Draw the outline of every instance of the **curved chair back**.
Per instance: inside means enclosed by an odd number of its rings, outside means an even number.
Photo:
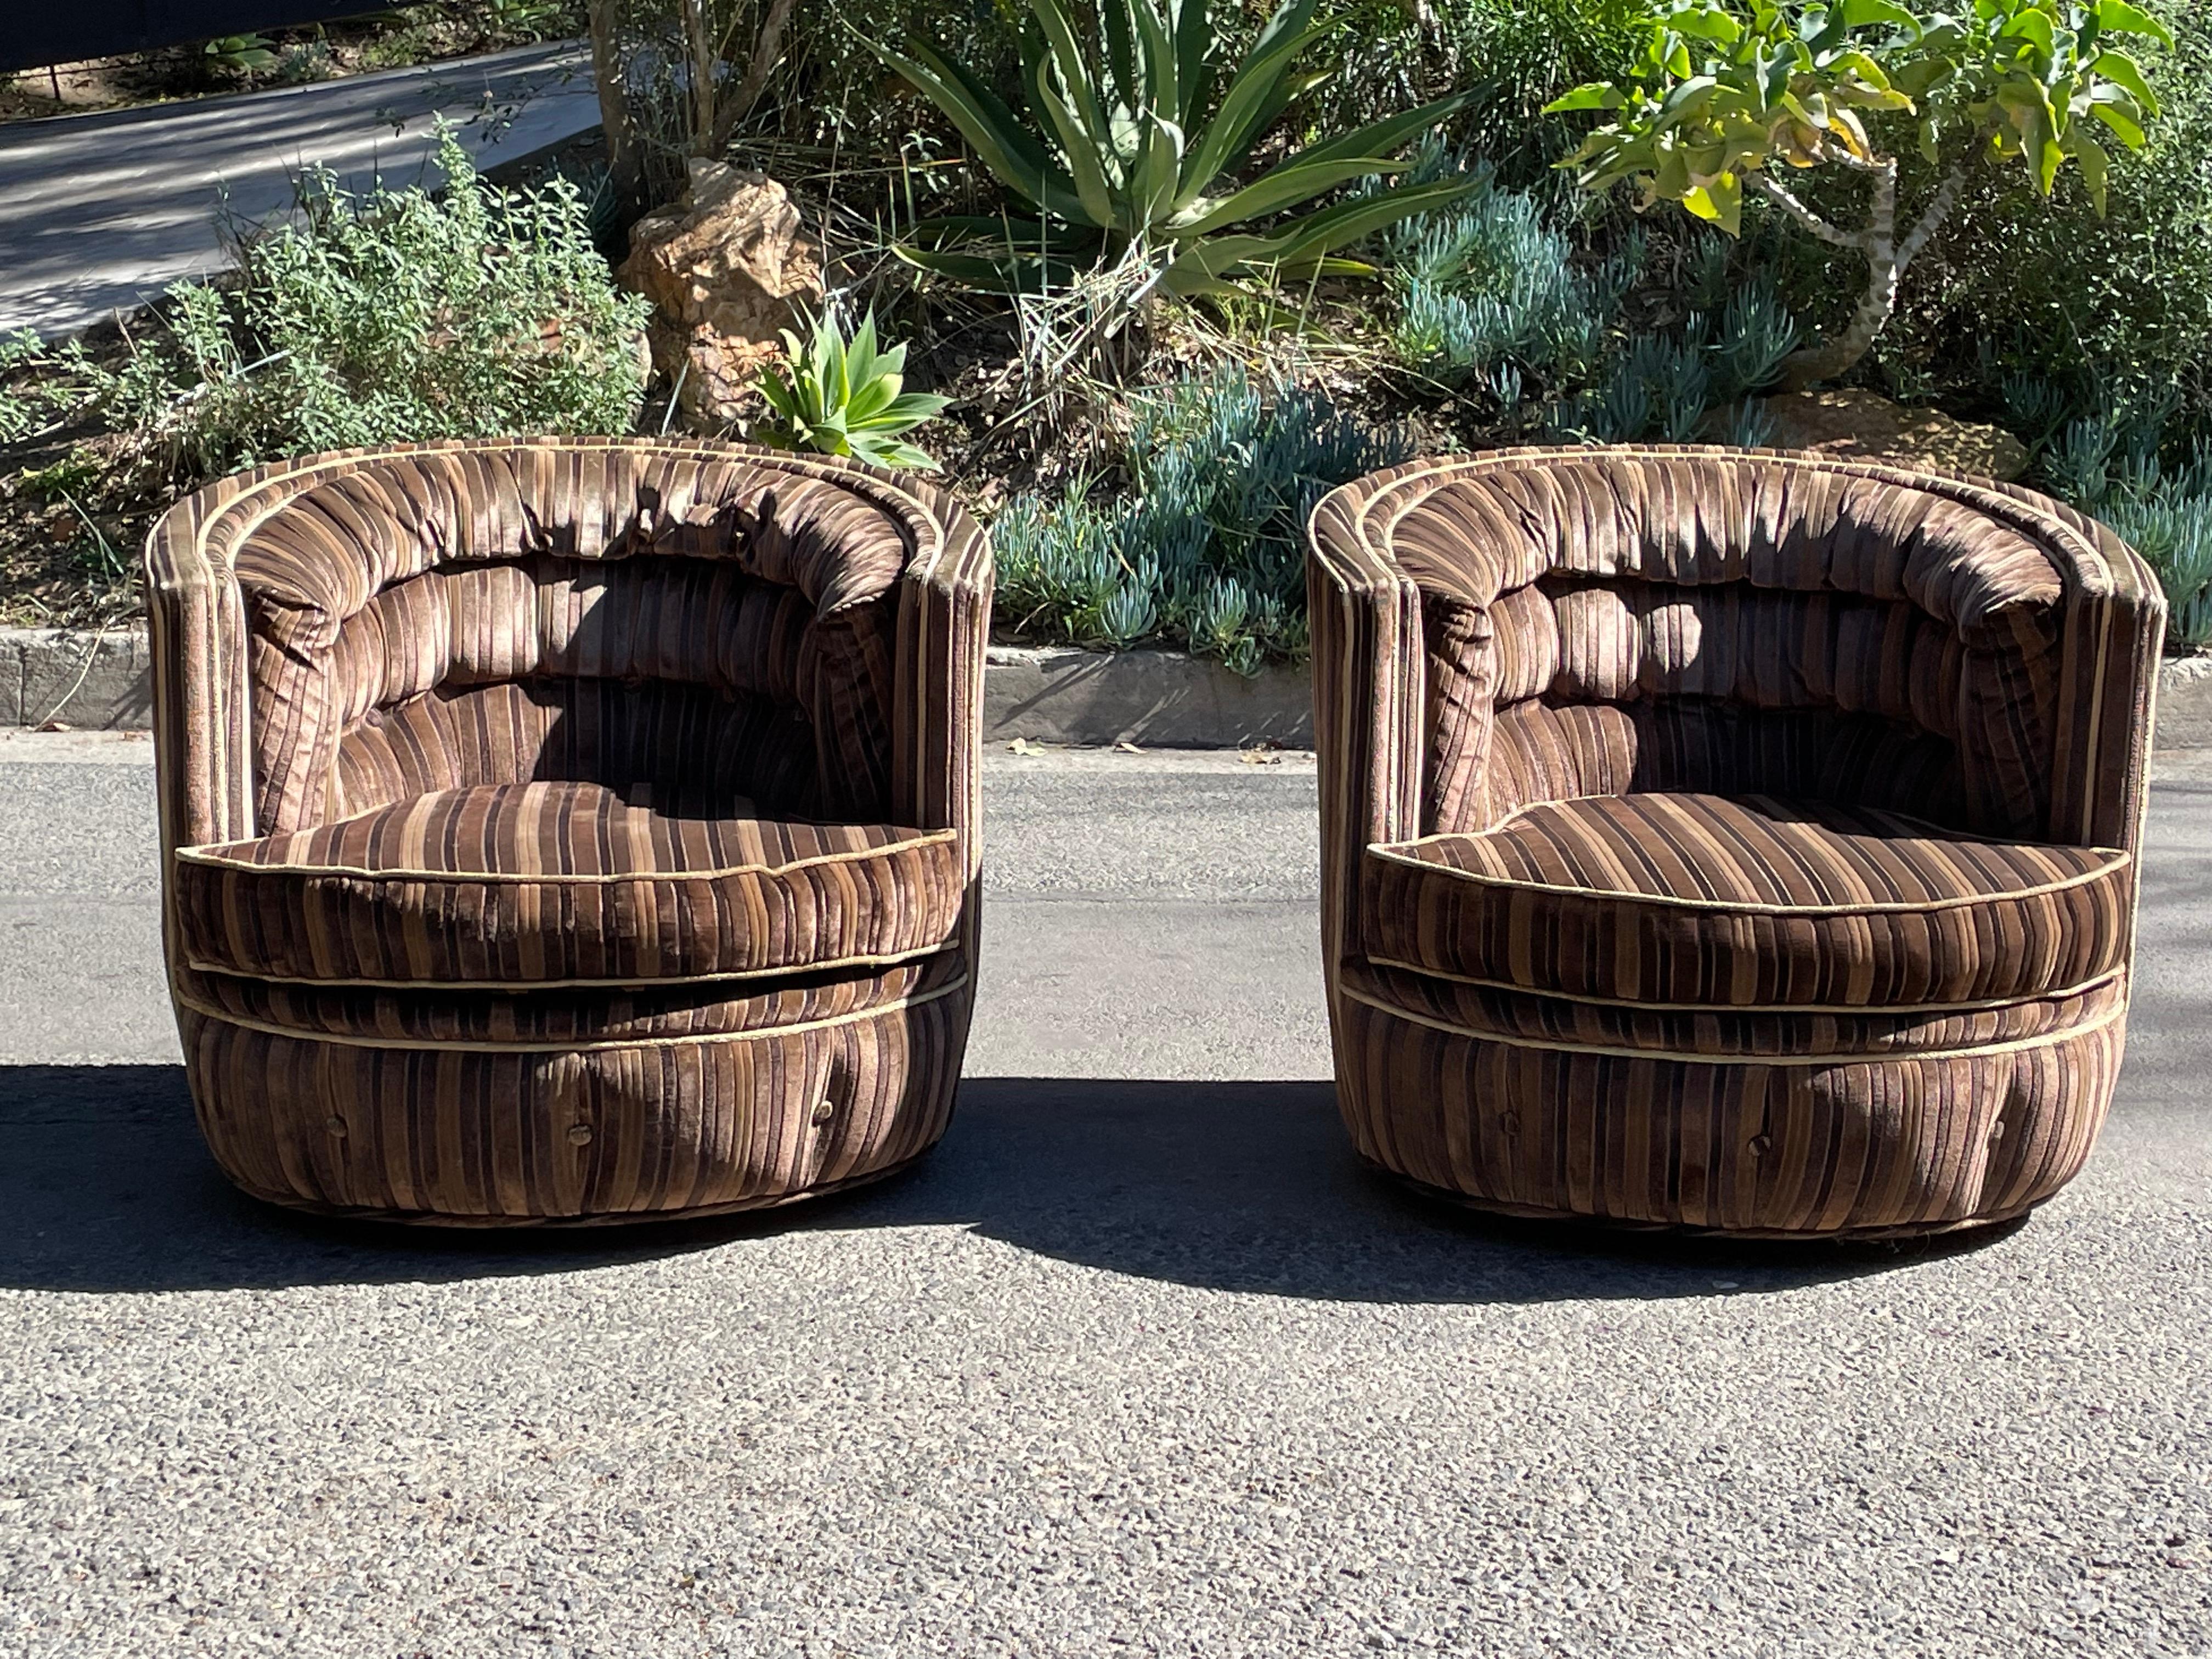
[[[310,827],[433,789],[553,778],[744,800],[785,813],[963,828],[975,822],[971,769],[957,763],[951,798],[921,756],[965,754],[933,709],[979,708],[979,686],[955,698],[923,695],[952,665],[933,660],[923,610],[957,605],[963,636],[988,626],[960,573],[987,556],[974,523],[935,487],[842,463],[713,442],[588,440],[453,441],[307,458],[227,478],[173,508],[149,538],[155,629],[189,648],[158,648],[160,716],[187,759],[172,844],[190,845]]]
[[[1480,830],[1529,803],[1650,789],[1793,795],[1901,811],[1954,830],[2133,850],[2139,841],[2149,716],[2165,607],[2154,574],[2103,525],[2025,489],[1808,456],[1705,447],[1516,449],[1386,471],[1331,492],[1313,514],[1310,567],[1328,863],[1339,896],[1362,847],[1425,833]]]

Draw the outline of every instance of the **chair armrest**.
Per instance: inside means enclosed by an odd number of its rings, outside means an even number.
[[[922,830],[957,830],[969,879],[980,871],[981,805],[979,768],[983,701],[983,676],[994,586],[994,567],[988,537],[947,491],[911,480],[900,481],[926,510],[934,538],[915,547],[899,580],[890,796],[896,821]]]
[[[228,477],[178,502],[153,526],[144,544],[142,562],[147,583],[158,793],[165,862],[177,849],[251,837],[257,833],[246,623],[241,591],[222,550],[210,546],[208,533],[226,506],[264,480],[274,468]]]
[[[2057,647],[2057,674],[2047,833],[2053,841],[2140,852],[2154,731],[2155,696],[2168,607],[2156,573],[2110,528],[2087,514],[2015,485],[1996,484],[1991,489],[2028,505],[2043,522],[2040,538],[2060,576],[2065,594]]]
[[[1325,973],[1332,980],[1357,937],[1361,859],[1369,846],[1419,834],[1425,744],[1425,670],[1420,592],[1391,556],[1386,540],[1370,532],[1369,510],[1399,475],[1387,471],[1334,490],[1317,504],[1308,526],[1307,579],[1314,672],[1315,727],[1322,818],[1322,903]]]

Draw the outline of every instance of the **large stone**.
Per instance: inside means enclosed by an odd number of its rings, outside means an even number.
[[[2029,458],[2025,446],[2013,435],[1994,426],[1961,421],[1931,409],[1909,409],[1869,391],[1846,389],[1783,394],[1766,398],[1764,406],[1776,425],[1771,444],[1779,448],[1809,451],[1839,459],[1885,462],[1917,470],[2012,480],[2025,471]]]
[[[656,364],[672,379],[681,375],[680,404],[693,416],[716,422],[738,419],[755,405],[750,393],[763,365],[780,352],[779,330],[799,327],[806,311],[820,307],[823,295],[819,249],[802,234],[802,221],[781,185],[763,173],[739,170],[718,162],[693,161],[687,193],[678,204],[646,216],[632,228],[630,252],[617,273],[622,283],[652,299],[656,311],[648,331]]]

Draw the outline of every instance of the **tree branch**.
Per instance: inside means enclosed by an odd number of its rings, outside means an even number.
[[[709,38],[702,0],[683,0],[681,10],[690,55],[693,110],[690,150],[692,155],[711,155],[712,137],[715,130],[716,90],[714,77],[719,58]]]
[[[774,0],[759,31],[744,74],[733,96],[725,104],[711,137],[712,153],[719,155],[739,123],[750,116],[766,90],[771,75],[782,53],[782,40],[794,6],[794,0]]]
[[[1783,209],[1814,235],[1835,246],[1863,251],[1868,245],[1863,233],[1847,232],[1833,225],[1807,206],[1790,190],[1758,171],[1744,174],[1744,185]]]
[[[1964,172],[1955,168],[1943,178],[1925,211],[1904,239],[1898,250],[1897,261],[1900,272],[1914,260],[1929,242],[1954,205],[1964,182]]]

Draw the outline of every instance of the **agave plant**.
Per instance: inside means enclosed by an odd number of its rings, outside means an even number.
[[[210,67],[242,76],[274,68],[280,61],[270,40],[257,33],[219,36],[207,40],[202,47],[203,57]]]
[[[1080,23],[1066,0],[1028,0],[1032,17],[1020,40],[1030,117],[1026,121],[968,69],[927,44],[904,54],[871,42],[872,51],[943,110],[982,162],[1036,215],[1035,218],[956,216],[922,222],[902,253],[914,264],[979,285],[1029,289],[1141,247],[1162,259],[1160,286],[1177,295],[1218,294],[1255,275],[1372,274],[1372,268],[1338,254],[1373,231],[1465,193],[1473,185],[1460,179],[1385,186],[1258,230],[1253,223],[1304,205],[1350,181],[1401,170],[1405,143],[1462,106],[1471,94],[1440,100],[1295,151],[1249,181],[1237,182],[1261,138],[1315,77],[1292,71],[1295,58],[1332,26],[1313,22],[1316,0],[1285,0],[1230,73],[1202,0],[1099,0],[1096,28]]]
[[[760,389],[779,418],[751,434],[771,446],[853,458],[883,467],[934,471],[939,465],[933,457],[897,436],[938,415],[950,401],[939,395],[902,392],[906,346],[879,349],[872,313],[863,319],[848,342],[827,313],[815,320],[808,343],[784,330],[787,361],[764,373]]]

